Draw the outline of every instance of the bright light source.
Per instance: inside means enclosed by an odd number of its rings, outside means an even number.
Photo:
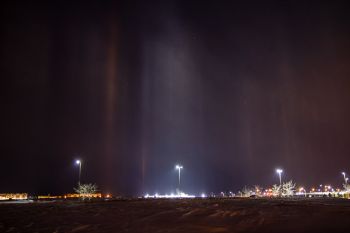
[[[166,194],[167,195],[161,195],[157,193],[155,195],[151,195],[147,194],[143,197],[146,198],[171,198],[169,199],[174,198],[195,198],[195,196],[194,195],[190,195],[183,193],[175,194],[171,193],[170,195]]]
[[[279,175],[280,174],[284,171],[281,169],[276,169],[276,171]]]
[[[178,164],[175,166],[175,169],[179,170],[178,171],[178,192],[180,192],[180,188],[181,178],[181,169],[183,169],[183,166]]]
[[[206,194],[202,193],[201,196],[202,198],[206,198]]]
[[[82,162],[80,160],[76,160],[76,164],[80,164]]]
[[[279,176],[280,186],[282,185],[282,180],[281,175],[283,171],[282,169],[276,169],[276,173],[277,172]]]

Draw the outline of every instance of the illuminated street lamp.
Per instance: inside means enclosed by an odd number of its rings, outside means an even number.
[[[344,177],[345,184],[347,184],[347,182],[346,173],[344,172],[342,172],[342,174]]]
[[[183,169],[183,166],[179,165],[176,165],[175,168],[176,169],[178,170],[178,189],[180,193],[180,189],[181,177],[181,169]]]
[[[79,180],[78,184],[80,184],[81,176],[82,163],[81,160],[76,160],[75,162],[78,166],[79,164]]]
[[[276,169],[277,174],[278,172],[280,182],[280,186],[282,184],[281,175],[283,172],[283,170],[281,169]]]

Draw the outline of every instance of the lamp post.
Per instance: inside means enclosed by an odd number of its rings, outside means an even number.
[[[181,169],[183,169],[183,166],[179,165],[176,165],[175,168],[176,169],[178,170],[178,189],[180,193],[181,176]]]
[[[280,187],[282,183],[281,176],[282,172],[283,174],[283,170],[281,169],[276,169],[277,174],[278,172],[280,183]]]
[[[76,160],[76,164],[79,165],[79,180],[78,184],[80,185],[81,175],[82,164],[81,160]]]
[[[342,174],[344,177],[345,184],[347,184],[347,182],[346,173],[344,172],[342,172]]]

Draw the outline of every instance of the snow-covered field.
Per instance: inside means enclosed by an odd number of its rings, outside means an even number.
[[[350,200],[326,198],[322,199],[181,199],[140,199],[90,202],[68,201],[0,204],[0,232],[49,232],[53,233],[68,232],[149,232],[234,232],[350,232]]]

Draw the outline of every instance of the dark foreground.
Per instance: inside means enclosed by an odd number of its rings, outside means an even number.
[[[66,232],[195,232],[330,232],[350,232],[350,200],[334,199],[296,199],[288,200],[266,199],[197,199],[195,200],[126,200],[94,202],[63,201],[20,204],[10,204],[0,203],[0,232],[49,232],[53,233]]]

